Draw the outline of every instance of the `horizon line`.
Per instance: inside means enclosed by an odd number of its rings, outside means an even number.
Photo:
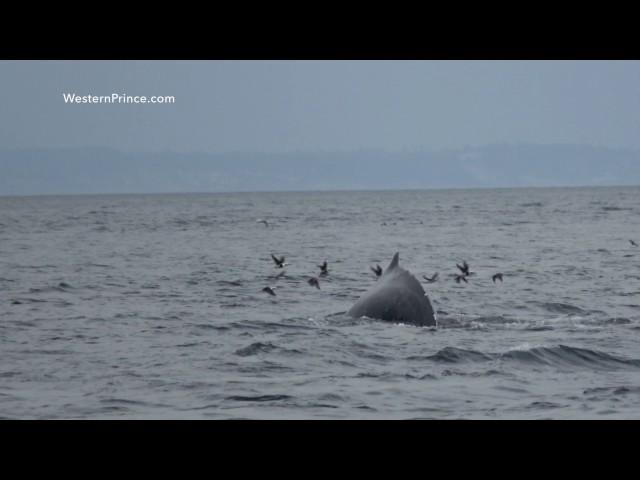
[[[315,154],[351,153],[372,151],[395,154],[428,152],[433,153],[440,153],[455,150],[468,150],[492,147],[573,147],[597,149],[620,150],[640,153],[640,147],[627,146],[599,145],[588,143],[562,142],[552,142],[548,143],[521,141],[490,142],[479,144],[465,144],[456,146],[438,147],[430,147],[425,145],[394,148],[379,146],[368,146],[348,148],[322,149],[300,148],[285,150],[223,150],[217,151],[195,150],[152,150],[138,149],[128,150],[117,147],[101,145],[53,146],[10,146],[0,147],[0,151],[59,150],[83,150],[88,149],[105,150],[128,154],[162,154],[205,155],[235,155],[239,154],[264,155]]]
[[[323,193],[380,192],[407,192],[438,191],[461,190],[513,190],[536,189],[572,189],[595,188],[635,188],[640,187],[640,184],[614,184],[610,185],[584,185],[514,186],[488,187],[441,187],[419,188],[395,188],[361,189],[337,189],[315,190],[267,190],[225,191],[164,192],[160,191],[156,192],[110,192],[78,193],[44,193],[22,194],[4,194],[0,193],[0,198],[50,197],[71,196],[112,196],[125,195],[132,196],[137,195],[141,196],[146,195],[150,196],[165,195],[206,195],[229,194],[250,194],[285,193]]]

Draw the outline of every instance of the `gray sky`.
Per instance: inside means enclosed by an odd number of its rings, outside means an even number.
[[[508,142],[586,144],[600,146],[640,148],[640,61],[98,61],[0,61],[0,144],[4,147],[51,147],[106,146],[128,151],[224,152],[231,151],[281,152],[294,150],[321,151],[379,148],[394,150],[436,149]],[[70,105],[63,102],[62,92],[98,95],[175,95],[175,105],[94,104]]]

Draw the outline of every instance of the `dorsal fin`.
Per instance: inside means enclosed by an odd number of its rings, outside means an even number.
[[[394,269],[397,267],[398,267],[399,261],[399,252],[396,252],[391,262],[385,271],[385,273]]]

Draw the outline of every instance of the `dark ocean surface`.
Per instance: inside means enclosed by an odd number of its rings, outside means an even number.
[[[226,419],[511,419],[640,418],[640,250],[628,240],[640,241],[640,187],[348,192],[0,197],[0,417],[16,419],[189,418]],[[350,318],[344,314],[376,280],[369,267],[378,264],[385,268],[397,250],[401,265],[421,280],[437,313],[437,329]],[[466,284],[453,281],[456,265],[466,259],[475,273]],[[330,274],[320,278],[320,291],[306,283],[326,258]],[[287,257],[286,275],[279,277],[270,253]],[[439,281],[428,285],[421,277],[439,272]],[[502,271],[505,282],[492,283],[491,275]],[[276,287],[275,298],[260,290],[267,285]]]

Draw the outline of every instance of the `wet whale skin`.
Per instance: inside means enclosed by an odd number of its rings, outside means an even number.
[[[436,322],[431,304],[428,297],[418,280],[408,271],[399,266],[399,253],[396,253],[392,261],[378,281],[356,302],[348,312],[350,316],[356,318],[365,317],[393,322],[412,324],[422,326],[436,326]]]

